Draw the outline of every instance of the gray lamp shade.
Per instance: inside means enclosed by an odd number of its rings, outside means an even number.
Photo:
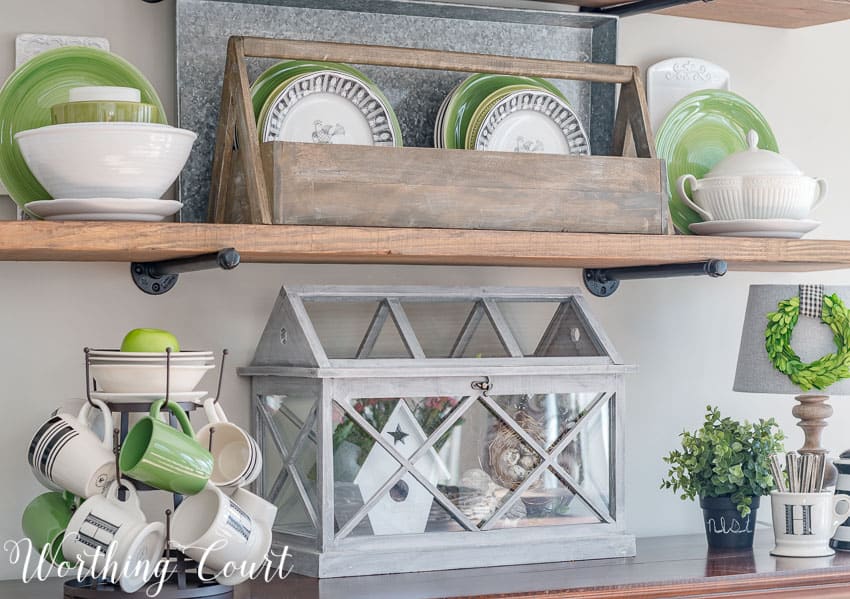
[[[815,389],[804,391],[794,384],[788,377],[777,370],[769,360],[765,346],[765,332],[767,325],[767,314],[776,311],[779,301],[799,295],[798,285],[752,285],[750,289],[740,346],[733,390],[743,392],[794,395],[811,394],[850,395],[850,379],[841,380],[822,391]],[[830,353],[835,353],[836,349],[830,329],[817,318],[800,316],[792,335],[791,346],[805,363]],[[850,307],[850,287],[826,287],[823,292],[828,295],[835,294]]]

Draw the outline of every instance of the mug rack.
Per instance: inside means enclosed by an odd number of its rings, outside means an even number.
[[[179,494],[172,494],[172,508],[166,510],[166,546],[164,556],[168,563],[169,577],[157,597],[164,599],[232,599],[233,588],[205,580],[199,576],[198,564],[179,551],[171,549],[171,516],[184,497]],[[119,597],[123,599],[149,599],[144,587],[135,593],[124,593],[119,586],[108,581],[89,576],[81,581],[72,578],[64,583],[64,599],[102,599],[106,597]],[[129,431],[129,414],[146,413],[150,410],[150,402],[119,403],[104,401],[113,413],[120,413],[120,423],[113,431],[114,440],[113,449],[116,460],[116,480],[122,480],[118,458],[121,446]],[[97,382],[90,377],[90,348],[84,348],[86,381],[86,399],[93,407],[91,393]],[[166,351],[166,376],[165,401],[161,409],[165,411],[170,400],[170,383],[171,351],[169,347]],[[225,361],[229,352],[225,348],[222,352],[215,402],[220,398]],[[137,480],[128,478],[138,491],[154,491],[158,490]],[[199,406],[194,402],[176,402],[188,415]],[[179,426],[176,417],[168,411],[170,425]],[[124,498],[123,489],[119,489],[119,500]],[[212,429],[210,439],[212,444]]]

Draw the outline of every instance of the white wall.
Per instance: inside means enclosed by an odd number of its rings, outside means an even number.
[[[20,537],[20,513],[31,498],[43,491],[28,472],[24,450],[33,430],[60,401],[83,393],[82,346],[115,346],[128,329],[142,325],[172,329],[187,347],[232,348],[232,360],[225,379],[224,402],[229,412],[240,420],[247,419],[248,385],[231,368],[248,362],[281,283],[516,285],[578,285],[578,271],[537,269],[273,265],[244,265],[230,273],[207,272],[184,276],[172,293],[158,298],[143,296],[130,282],[127,264],[0,263],[0,329],[3,333],[0,368],[6,414],[0,420],[0,540]],[[799,447],[802,439],[790,414],[792,398],[735,394],[731,390],[748,283],[814,281],[847,283],[847,272],[819,274],[733,273],[720,280],[690,279],[625,283],[613,298],[591,302],[623,356],[640,366],[640,372],[628,379],[627,436],[627,513],[630,530],[641,536],[699,532],[702,526],[697,507],[657,488],[665,469],[660,457],[672,448],[681,429],[698,425],[705,404],[717,404],[730,415],[742,418],[777,417],[790,437],[789,448]],[[825,223],[815,236],[847,238],[844,224],[850,213],[844,203],[850,189],[850,170],[845,167],[845,140],[850,132],[850,116],[846,112],[850,83],[841,73],[850,23],[830,25],[799,31],[784,31],[656,16],[627,18],[621,25],[620,62],[644,66],[669,56],[692,55],[715,61],[731,70],[734,88],[759,106],[771,122],[785,153],[807,172],[830,179],[832,198],[817,214]],[[108,36],[114,50],[138,65],[158,87],[172,119],[174,115],[174,65],[173,0],[150,6],[138,0],[7,0],[0,15],[0,77],[13,69],[13,36],[24,31]],[[850,407],[836,397],[836,414],[825,436],[827,447],[836,452],[850,447]],[[0,555],[0,578],[16,578],[20,573]]]

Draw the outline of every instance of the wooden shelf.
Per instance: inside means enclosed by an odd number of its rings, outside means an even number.
[[[660,11],[661,14],[757,25],[780,28],[798,28],[850,19],[850,2],[835,0],[713,0],[709,2],[697,2]],[[602,7],[623,4],[624,0],[545,0],[556,2],[591,7]]]
[[[148,261],[196,255],[235,246],[245,262],[544,266],[553,267],[597,268],[690,262],[713,258],[725,259],[732,270],[789,271],[811,271],[850,268],[850,241],[798,240],[675,236],[555,233],[474,230],[335,227],[288,225],[228,225],[211,224],[0,221],[0,261]]]

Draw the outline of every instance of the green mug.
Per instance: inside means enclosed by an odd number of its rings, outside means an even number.
[[[175,402],[168,402],[166,407],[177,419],[182,431],[165,423],[159,416],[165,400],[161,399],[152,404],[149,415],[138,421],[129,432],[121,447],[119,458],[119,468],[125,475],[159,489],[185,495],[194,495],[204,489],[213,470],[213,456],[196,441],[193,429],[185,412]]]
[[[38,496],[28,504],[23,513],[22,520],[22,529],[27,538],[32,542],[34,548],[47,560],[57,565],[66,561],[62,552],[62,545],[64,534],[77,505],[77,498],[67,492],[49,492]]]

